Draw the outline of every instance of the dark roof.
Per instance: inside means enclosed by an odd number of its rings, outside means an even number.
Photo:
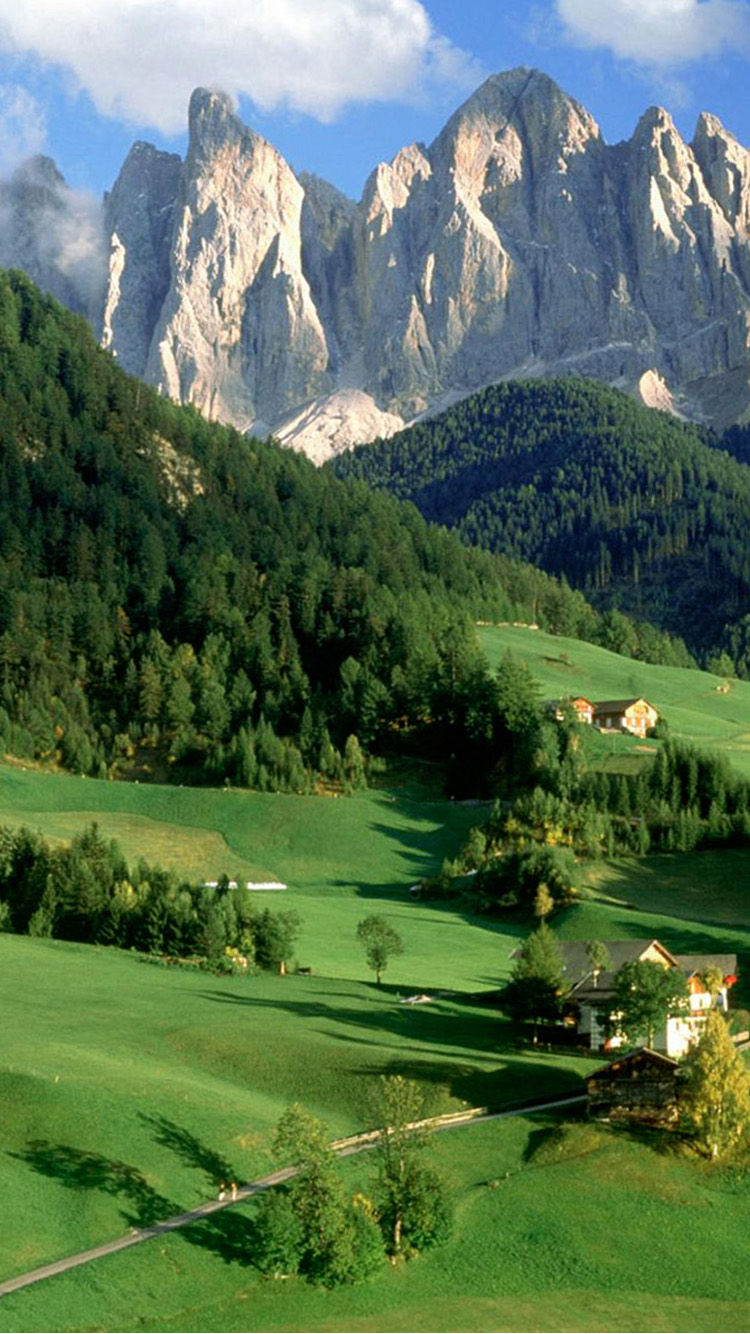
[[[669,958],[678,961],[658,940],[652,939],[634,939],[605,942],[611,963],[610,968],[600,973],[600,984],[607,977],[611,977],[624,963],[637,960],[651,945],[656,945],[666,953]],[[565,978],[573,983],[591,976],[592,970],[587,951],[587,941],[559,941],[559,946],[563,959]]]
[[[709,967],[714,966],[720,968],[724,976],[737,975],[737,954],[696,954],[684,955],[675,956],[680,967],[688,976],[704,971]]]
[[[605,942],[611,963],[609,968],[601,971],[595,980],[586,950],[586,941],[558,942],[564,965],[563,977],[570,985],[570,996],[580,1002],[605,1002],[613,994],[615,974],[624,963],[638,960],[649,947],[656,946],[679,968],[689,977],[712,966],[720,968],[724,977],[737,974],[737,957],[733,954],[703,954],[675,955],[656,939],[638,939]]]
[[[665,1072],[679,1070],[679,1062],[663,1053],[657,1052],[646,1046],[637,1049],[617,1058],[587,1075],[587,1080],[596,1079],[609,1076],[616,1077],[623,1066],[627,1066],[639,1064],[656,1064],[664,1068]]]
[[[635,697],[621,700],[597,701],[594,706],[597,712],[618,712],[623,711],[637,703],[643,703],[648,705],[648,701],[641,697]],[[655,706],[649,705],[652,709]]]

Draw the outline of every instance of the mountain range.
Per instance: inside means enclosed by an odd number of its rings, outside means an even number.
[[[225,94],[198,89],[191,98],[186,159],[136,142],[101,208],[85,208],[49,159],[36,158],[19,169],[0,191],[0,264],[17,266],[94,324],[95,332],[124,368],[212,418],[258,434],[272,432],[320,461],[353,443],[383,436],[499,380],[579,373],[624,388],[648,403],[723,428],[750,415],[750,155],[713,115],[701,114],[692,143],[684,143],[666,110],[646,110],[629,141],[608,146],[590,114],[543,73],[523,68],[492,76],[457,110],[431,145],[412,144],[373,171],[357,204],[317,177],[295,172],[273,146],[239,120]]]

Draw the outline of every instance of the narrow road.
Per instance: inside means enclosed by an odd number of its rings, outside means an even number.
[[[32,1284],[196,1222],[293,1178],[299,1170],[295,1167],[287,1167],[238,1188],[235,1199],[213,1200],[149,1227],[135,1228],[123,1236],[25,1273],[0,1283],[0,1297],[6,1296]],[[489,1121],[567,1107],[586,1102],[586,1095],[574,1095],[521,1106],[498,1112],[471,1111],[446,1118],[437,1118],[431,1123],[436,1133]],[[373,1149],[377,1142],[377,1131],[354,1137],[347,1141],[339,1141],[335,1146],[337,1155],[343,1158]]]

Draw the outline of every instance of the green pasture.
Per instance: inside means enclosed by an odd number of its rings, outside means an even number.
[[[384,1268],[375,1279],[354,1288],[330,1292],[313,1289],[299,1280],[263,1280],[252,1266],[254,1205],[233,1209],[220,1218],[99,1262],[4,1300],[0,1307],[1,1328],[18,1331],[74,1329],[180,1331],[238,1330],[548,1331],[743,1331],[750,1325],[750,1273],[746,1264],[747,1176],[722,1172],[614,1131],[573,1122],[560,1132],[551,1118],[541,1115],[453,1130],[435,1138],[432,1154],[451,1185],[456,1204],[455,1232],[449,1243],[399,1269]],[[346,1165],[351,1190],[367,1188],[372,1169],[366,1155]]]
[[[215,879],[223,872],[245,879],[280,879],[299,891],[329,892],[354,885],[376,887],[407,883],[432,870],[481,816],[472,805],[433,799],[417,800],[407,790],[370,791],[349,796],[319,797],[106,781],[49,773],[21,765],[0,763],[0,823],[24,823],[52,838],[67,839],[94,819],[106,836],[116,838],[130,861],[142,857],[196,879]]]
[[[623,907],[656,914],[663,913],[693,926],[701,922],[719,930],[728,927],[750,929],[750,849],[729,848],[682,854],[660,854],[639,859],[625,858],[589,863],[585,870],[585,884],[600,901],[610,903],[614,908]]]
[[[297,959],[312,975],[229,978],[161,965],[115,950],[0,935],[3,1023],[0,1041],[0,1279],[196,1204],[214,1193],[221,1179],[247,1180],[270,1168],[273,1128],[287,1103],[301,1100],[340,1136],[372,1124],[371,1096],[378,1074],[399,1072],[422,1082],[433,1112],[469,1105],[509,1105],[575,1087],[598,1060],[522,1050],[499,1012],[469,999],[506,978],[524,925],[472,917],[454,906],[413,901],[408,887],[455,853],[486,809],[438,800],[425,787],[321,798],[99,782],[4,763],[0,768],[0,823],[26,824],[53,839],[68,839],[94,819],[134,863],[140,855],[196,880],[230,876],[284,881],[288,891],[258,897],[274,908],[296,908],[303,921]],[[297,1281],[263,1281],[251,1266],[253,1206],[235,1209],[182,1235],[155,1241],[0,1301],[0,1330],[146,1329],[557,1330],[738,1330],[750,1328],[750,1287],[744,1253],[748,1184],[622,1135],[573,1129],[561,1155],[545,1147],[550,1123],[528,1116],[441,1135],[434,1148],[458,1201],[456,1234],[447,1247],[349,1292],[319,1293]],[[750,978],[749,852],[723,851],[588,866],[582,900],[553,923],[563,938],[658,937],[677,951],[730,950],[740,954],[741,977]],[[646,667],[590,647],[531,631],[483,630],[495,660],[510,646],[538,674],[544,695],[582,693],[600,698],[643,693],[665,712],[674,730],[708,745],[710,726],[735,728],[717,742],[737,762],[730,739],[750,722],[750,685],[719,697],[708,674]],[[355,937],[356,923],[369,912],[382,912],[403,936],[405,950],[375,987]],[[602,738],[602,762],[626,768],[644,754],[633,738]],[[352,1188],[367,1188],[367,1157],[348,1164]],[[566,687],[553,684],[558,672],[577,673]],[[417,991],[432,998],[425,1004],[402,1003]],[[661,676],[624,680],[617,672],[642,672]]]
[[[286,892],[259,894],[259,902],[299,912],[303,925],[298,947],[299,963],[319,973],[349,977],[361,974],[362,950],[355,940],[356,923],[368,913],[384,912],[403,936],[407,953],[391,964],[387,979],[420,987],[437,985],[475,990],[487,984],[494,948],[488,924],[462,933],[460,948],[454,945],[455,912],[414,903],[407,890],[422,876],[435,873],[445,856],[454,856],[472,826],[484,819],[486,807],[439,800],[416,800],[400,789],[329,798],[108,782],[49,773],[6,763],[0,766],[0,824],[25,824],[52,839],[68,839],[95,820],[104,836],[117,839],[130,865],[140,858],[169,867],[193,880],[216,880],[223,872],[240,880],[277,880],[290,886]]]
[[[733,681],[727,694],[718,690],[727,683],[707,672],[641,663],[584,642],[521,627],[481,627],[477,627],[481,644],[492,664],[497,665],[508,650],[525,662],[541,687],[542,698],[582,695],[593,700],[645,697],[664,715],[674,736],[725,753],[737,769],[750,778],[750,682]],[[632,757],[645,753],[635,738],[601,736],[598,748],[608,767],[617,767],[616,756],[624,754]]]
[[[0,935],[0,972],[3,982],[3,1032],[0,1041],[0,1189],[4,1222],[0,1234],[0,1279],[191,1206],[214,1193],[221,1179],[246,1180],[270,1168],[269,1145],[280,1114],[290,1102],[300,1101],[327,1121],[334,1136],[354,1132],[373,1124],[372,1096],[378,1074],[399,1073],[421,1081],[434,1112],[490,1103],[504,1105],[574,1087],[592,1063],[575,1056],[545,1057],[517,1050],[509,1028],[496,1011],[437,993],[428,1004],[402,1004],[408,989],[356,980],[264,974],[255,977],[223,978],[196,971],[157,966],[136,955],[108,949]],[[513,938],[489,933],[487,959],[495,977],[507,973]],[[455,923],[455,949],[469,927]]]

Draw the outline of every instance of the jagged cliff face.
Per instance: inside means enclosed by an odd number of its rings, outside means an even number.
[[[86,305],[49,268],[46,282],[29,227],[17,222],[14,242],[5,221],[23,211],[23,190],[0,215],[0,257],[20,262],[67,301],[100,319],[104,344],[132,371],[206,413],[246,429],[273,430],[319,459],[504,377],[581,372],[630,388],[658,406],[672,406],[720,425],[750,414],[750,155],[714,118],[705,114],[686,145],[664,110],[648,110],[630,141],[610,147],[602,139],[596,122],[542,73],[521,69],[492,77],[460,108],[431,146],[411,145],[370,176],[359,204],[346,199],[327,182],[295,174],[273,147],[238,120],[227,97],[199,90],[191,101],[189,150],[184,163],[145,144],[135,144],[103,209],[110,269],[97,306]],[[44,186],[58,202],[65,189],[49,163]],[[13,260],[14,247],[25,237],[26,254]]]

